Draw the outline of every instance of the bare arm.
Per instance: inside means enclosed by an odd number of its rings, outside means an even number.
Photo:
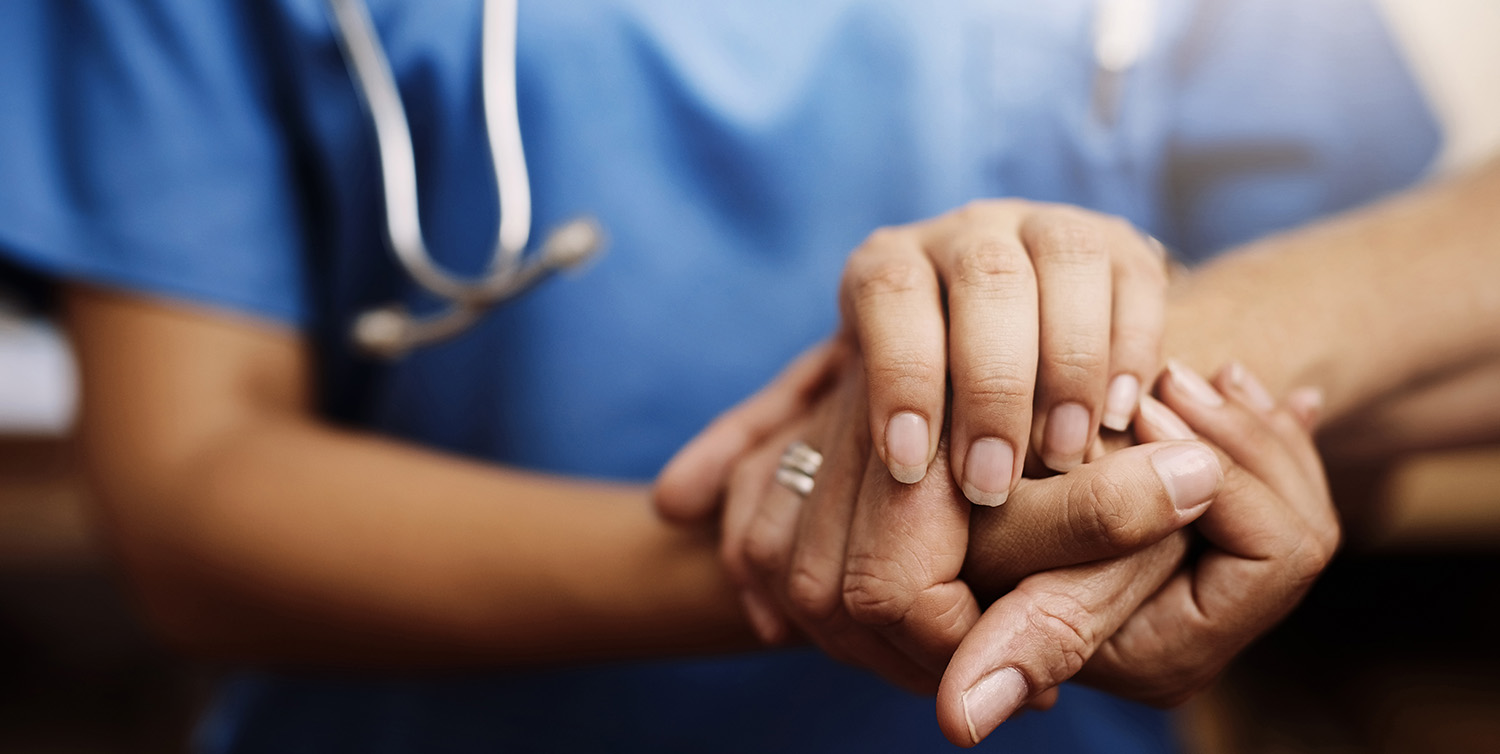
[[[1340,454],[1339,437],[1358,437],[1361,453],[1400,452],[1418,435],[1428,444],[1442,444],[1450,429],[1474,436],[1476,427],[1452,424],[1453,413],[1386,409],[1442,383],[1467,384],[1470,376],[1500,360],[1500,159],[1471,174],[1405,194],[1391,200],[1304,229],[1272,237],[1222,257],[1187,277],[1170,302],[1165,351],[1209,371],[1236,357],[1262,376],[1273,394],[1280,395],[1294,385],[1317,385],[1325,390],[1327,422],[1355,421],[1354,413],[1384,417],[1367,425],[1368,431],[1328,436],[1330,453]]]
[[[644,487],[586,483],[501,469],[327,426],[311,412],[309,356],[295,334],[223,314],[75,287],[67,293],[68,318],[83,365],[84,409],[81,429],[93,483],[104,505],[106,525],[151,618],[171,641],[202,654],[266,662],[409,666],[472,662],[511,664],[700,651],[752,645],[708,534],[666,525],[652,513]]]

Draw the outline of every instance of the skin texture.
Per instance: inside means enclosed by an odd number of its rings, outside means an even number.
[[[870,435],[877,454],[899,482],[914,483],[923,478],[935,457],[946,416],[951,419],[948,463],[966,496],[976,503],[998,506],[1015,487],[1030,449],[1050,468],[1066,471],[1080,464],[1103,419],[1120,430],[1134,410],[1139,390],[1159,368],[1166,267],[1161,247],[1120,219],[1071,207],[1010,199],[979,201],[929,221],[878,230],[850,256],[841,285],[841,304],[850,338],[863,356],[869,390]]]
[[[72,285],[66,293],[67,318],[84,374],[81,432],[88,470],[112,542],[150,621],[171,644],[200,656],[271,665],[399,669],[529,665],[740,650],[757,646],[736,601],[737,585],[721,563],[722,544],[710,527],[679,526],[656,515],[643,488],[569,480],[478,463],[326,424],[311,409],[312,372],[306,346],[290,331],[212,310]],[[781,420],[810,411],[833,387],[830,376],[852,358],[847,347],[814,349],[741,410],[721,420],[723,446],[770,442],[784,447]],[[1013,553],[1018,569],[1038,570],[1057,563],[1044,544],[1064,539],[1081,524],[1059,515],[1037,517],[1039,547]],[[1091,515],[1085,501],[1069,502],[1089,490],[1053,484],[1050,496],[1034,493],[1036,509]],[[728,462],[684,477],[678,487],[688,491],[728,469]],[[939,668],[928,665],[916,685],[932,692]],[[679,521],[700,511],[691,500],[676,511]],[[740,484],[764,484],[768,476],[740,474]],[[878,465],[880,484],[905,489]],[[863,411],[863,394],[844,411]]]
[[[311,361],[296,334],[219,312],[73,286],[65,297],[84,377],[83,441],[112,539],[154,624],[178,645],[210,656],[261,662],[396,667],[485,664],[512,665],[720,650],[753,643],[737,600],[742,586],[720,561],[720,546],[710,530],[670,526],[653,515],[644,489],[551,478],[461,460],[322,424],[311,411]],[[1342,421],[1366,414],[1391,417],[1393,436],[1424,421],[1399,411],[1414,382],[1426,389],[1495,363],[1496,294],[1472,281],[1500,279],[1494,248],[1471,239],[1500,239],[1500,176],[1494,168],[1470,179],[1417,193],[1388,205],[1262,244],[1205,269],[1172,294],[1167,315],[1168,350],[1192,364],[1217,364],[1230,349],[1263,377],[1268,394],[1290,402],[1289,386],[1310,382],[1325,390],[1329,414]],[[730,458],[702,473],[691,462],[677,468],[702,484],[710,510],[735,458],[762,443],[784,448],[785,415],[728,423]],[[814,411],[832,378],[763,395],[768,411],[797,417]],[[877,581],[918,595],[933,585],[955,584],[967,565]],[[955,622],[939,623],[939,641],[929,642],[915,613],[899,622],[903,645],[925,651],[951,641]],[[1142,569],[1172,560],[1173,535],[1128,557]],[[889,614],[856,599],[850,617],[890,627]],[[1120,688],[1150,686],[1126,667]],[[1048,691],[1028,687],[1032,704],[1047,704]],[[1381,332],[1378,348],[1349,332]],[[1280,601],[1257,614],[1279,615]],[[1079,524],[1062,516],[1058,532]]]
[[[1214,261],[1184,278],[1172,293],[1168,308],[1164,352],[1203,372],[1237,359],[1259,376],[1272,396],[1280,396],[1296,385],[1313,385],[1324,389],[1326,423],[1374,431],[1360,440],[1363,455],[1374,456],[1411,449],[1413,434],[1432,447],[1486,434],[1473,420],[1460,422],[1452,439],[1444,435],[1456,415],[1488,408],[1474,400],[1494,391],[1454,390],[1454,402],[1433,401],[1431,415],[1399,408],[1422,395],[1445,394],[1500,365],[1500,284],[1500,199],[1499,158],[1469,174],[1403,194],[1390,200],[1247,246]],[[1340,454],[1339,440],[1358,430],[1323,437],[1325,453]]]
[[[1182,416],[1175,421],[1141,421],[1143,438],[1180,437],[1182,428],[1198,433],[1217,450],[1225,478],[1212,505],[1194,526],[1208,546],[1191,561],[1181,561],[1183,541],[1177,536],[1122,558],[1029,576],[991,607],[958,646],[938,693],[938,722],[950,740],[961,745],[975,744],[1030,699],[1089,668],[1088,679],[1106,690],[1159,705],[1174,705],[1208,683],[1244,645],[1283,617],[1305,593],[1338,548],[1339,528],[1318,457],[1308,432],[1288,406],[1259,408],[1225,371],[1215,380],[1218,406],[1195,397],[1174,374],[1161,387],[1167,417]],[[983,681],[997,678],[1021,681],[1014,696],[996,698],[995,684]]]
[[[987,699],[1006,697],[1005,712],[1025,702],[1044,707],[1055,699],[1053,684],[1080,671],[1094,684],[1154,703],[1172,704],[1206,683],[1232,654],[1286,612],[1330,556],[1339,534],[1305,432],[1287,423],[1294,416],[1310,427],[1314,415],[1325,410],[1337,423],[1328,441],[1353,440],[1353,452],[1367,457],[1491,436],[1500,425],[1473,403],[1492,395],[1500,326],[1500,288],[1481,282],[1500,279],[1500,224],[1492,208],[1500,201],[1500,162],[1475,174],[1234,252],[1183,280],[1170,295],[1167,348],[1190,364],[1221,364],[1233,352],[1267,375],[1263,385],[1241,364],[1218,375],[1218,389],[1203,386],[1199,395],[1230,394],[1241,409],[1276,413],[1274,441],[1248,447],[1223,440],[1226,466],[1258,494],[1232,489],[1233,511],[1294,509],[1298,514],[1264,517],[1224,514],[1229,522],[1198,529],[1231,558],[1263,561],[1269,572],[1206,572],[1194,588],[1212,587],[1231,597],[1208,629],[1201,606],[1179,601],[1175,617],[1159,601],[1132,617],[1130,612],[1177,569],[1187,542],[1176,534],[1124,558],[1033,576],[1006,597],[1012,615],[1049,617],[1010,637],[1030,636],[1055,651],[1028,671],[976,676],[975,651],[953,661],[959,675],[939,697],[939,718],[954,743],[970,743],[993,727],[993,719],[976,727],[962,700],[983,680],[993,679]],[[951,528],[934,524],[925,536],[909,520],[900,534],[919,534],[884,551],[892,572],[916,578],[882,580],[892,588],[879,602],[912,607],[912,597],[947,582],[921,565],[938,548],[955,546]],[[951,647],[956,623],[950,610],[906,609],[894,622],[888,612],[852,613],[877,630],[899,624],[907,645],[921,647],[929,665],[934,648]],[[965,572],[975,582],[1004,564],[1004,548],[985,544],[990,536],[1007,536],[975,516]],[[855,510],[880,509],[889,503],[833,476],[815,485],[815,496],[860,495]],[[845,599],[862,591],[870,571],[850,556],[843,579]],[[759,591],[774,593],[788,582],[764,553]],[[1143,626],[1156,643],[1109,639],[1121,627]],[[1188,365],[1180,365],[1167,384],[1199,384]],[[1244,543],[1260,537],[1296,547],[1261,551]],[[1194,428],[1214,429],[1214,419],[1187,411]],[[845,550],[859,552],[860,527],[852,526]],[[805,537],[781,537],[782,542],[819,549]],[[681,457],[668,468],[668,476],[695,464]],[[1160,626],[1191,625],[1204,630],[1169,632]],[[1137,431],[1150,440],[1152,421],[1139,421]],[[920,265],[921,255],[908,251],[907,262]],[[794,551],[779,558],[794,563],[800,556]],[[992,654],[1007,642],[986,642]],[[1379,340],[1349,334],[1379,332]],[[1191,434],[1181,420],[1167,422]]]
[[[519,665],[585,659],[689,653],[752,646],[710,532],[671,525],[653,514],[644,488],[579,482],[493,467],[322,424],[310,410],[311,373],[307,351],[292,333],[221,313],[75,287],[67,292],[68,319],[84,375],[81,432],[93,485],[103,504],[107,529],[152,622],[172,643],[201,655],[255,662],[397,667],[469,664]]]

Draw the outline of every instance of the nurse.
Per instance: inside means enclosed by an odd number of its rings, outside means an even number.
[[[611,252],[583,276],[546,285],[490,315],[465,337],[391,364],[368,360],[347,343],[354,314],[397,298],[419,312],[433,305],[398,274],[381,245],[379,192],[368,129],[320,2],[290,0],[264,4],[14,4],[0,28],[0,132],[0,247],[10,259],[60,280],[85,378],[84,433],[114,539],[146,608],[165,635],[193,650],[265,667],[510,667],[470,677],[348,676],[286,671],[239,675],[226,686],[199,734],[202,751],[783,750],[913,751],[945,746],[925,700],[805,650],[696,661],[584,664],[748,645],[747,630],[706,535],[663,527],[637,487],[700,427],[836,326],[835,290],[848,252],[874,228],[929,217],[983,195],[1066,202],[1121,216],[1194,255],[1360,202],[1416,177],[1433,146],[1430,121],[1374,16],[1360,3],[1166,4],[1153,50],[1129,75],[1117,116],[1103,123],[1092,112],[1091,4],[913,6],[898,2],[762,3],[753,10],[647,2],[524,4],[520,17],[519,103],[540,228],[589,212],[610,229]],[[478,94],[477,2],[371,4],[411,118],[428,241],[450,269],[477,271],[488,257],[495,205]],[[1172,747],[1164,717],[1132,704],[1082,690],[1047,715],[1008,724],[996,738],[1020,750],[1153,751]],[[1273,157],[1269,172],[1229,158],[1246,150]],[[1289,93],[1274,65],[1299,72]]]

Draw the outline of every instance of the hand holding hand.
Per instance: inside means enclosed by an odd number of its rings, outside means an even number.
[[[1218,374],[1213,385],[1175,363],[1161,385],[1162,403],[1144,399],[1136,429],[1146,441],[1199,436],[1214,447],[1225,478],[1215,500],[1195,526],[1209,547],[1179,570],[1189,540],[1181,535],[1115,560],[1040,573],[1027,578],[988,609],[953,656],[938,693],[938,720],[948,738],[961,746],[976,743],[1029,700],[1045,699],[1059,683],[1073,677],[1130,698],[1162,705],[1177,704],[1209,682],[1238,651],[1289,612],[1330,560],[1339,542],[1339,528],[1317,454],[1309,435],[1317,404],[1316,392],[1294,391],[1279,407],[1244,369],[1233,365]]]
[[[840,291],[845,324],[863,357],[869,385],[869,431],[875,452],[896,480],[912,484],[924,478],[937,455],[945,417],[952,414],[948,464],[968,500],[990,506],[1002,503],[1018,484],[1028,448],[1035,448],[1046,466],[1063,472],[1081,464],[1100,424],[1122,431],[1135,411],[1140,388],[1157,374],[1165,307],[1166,259],[1160,245],[1120,219],[1072,207],[1009,199],[976,202],[932,220],[876,231],[850,256]],[[952,411],[946,404],[951,377]]]
[[[1004,535],[982,543],[992,551],[1003,547],[1003,557],[981,577],[986,584],[1012,583],[1035,572],[1117,556],[1158,541],[1202,514],[1220,479],[1216,461],[1205,449],[1198,464],[1172,464],[1169,457],[1200,447],[1193,443],[1161,443],[1112,454],[1066,475],[1042,480],[1022,480],[1010,502],[998,509],[974,509],[956,491],[939,454],[935,473],[913,486],[896,482],[873,455],[859,415],[864,409],[863,371],[853,362],[811,420],[797,420],[783,432],[773,433],[729,475],[722,522],[725,565],[745,590],[746,610],[764,640],[783,641],[794,625],[835,657],[874,669],[906,687],[930,691],[952,653],[979,615],[979,604],[961,577],[970,540],[969,511],[982,511]],[[719,468],[716,452],[725,452],[750,434],[747,410],[774,404],[761,395],[730,414],[732,421],[718,422],[669,466],[658,489],[671,498],[694,474],[690,468]],[[821,449],[824,460],[806,497],[771,481],[784,447],[797,439]]]

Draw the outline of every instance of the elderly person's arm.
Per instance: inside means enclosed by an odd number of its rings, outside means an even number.
[[[1495,160],[1467,175],[1415,190],[1363,209],[1258,242],[1206,264],[1182,281],[1169,303],[1165,351],[1201,369],[1213,369],[1236,358],[1262,377],[1274,397],[1297,385],[1316,385],[1324,390],[1326,425],[1358,424],[1364,432],[1326,434],[1325,451],[1338,453],[1342,442],[1357,443],[1362,454],[1407,449],[1418,435],[1428,444],[1485,438],[1485,424],[1500,424],[1484,374],[1500,362],[1500,161]],[[1427,411],[1401,410],[1402,405],[1422,405]]]

